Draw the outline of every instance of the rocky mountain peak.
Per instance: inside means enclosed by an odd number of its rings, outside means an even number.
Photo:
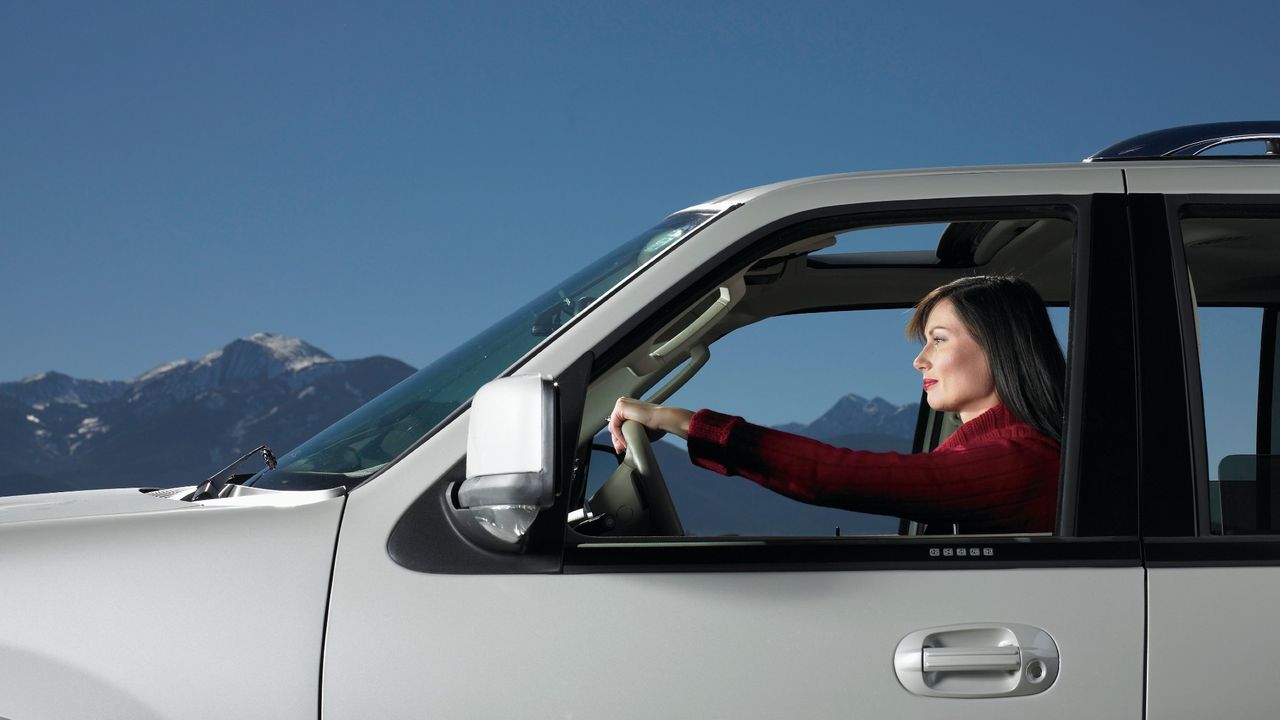
[[[129,381],[127,393],[136,397],[159,394],[174,399],[186,398],[207,390],[239,383],[271,380],[279,377],[296,378],[300,372],[316,366],[335,362],[334,357],[301,339],[265,333],[256,334],[237,339],[195,361],[179,360],[161,365]]]
[[[896,405],[878,396],[868,399],[856,394],[849,394],[840,398],[829,410],[808,426],[808,430],[814,437],[831,437],[853,433],[881,433],[890,435],[910,437],[913,433],[919,404]]]
[[[198,369],[204,367],[212,368],[220,381],[261,378],[272,378],[285,373],[296,372],[316,364],[334,361],[332,356],[300,339],[264,333],[256,334],[233,341],[224,347],[205,356],[194,366]]]

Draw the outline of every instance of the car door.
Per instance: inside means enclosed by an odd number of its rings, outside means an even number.
[[[1083,167],[1054,170],[846,178],[778,189],[750,198],[690,243],[678,247],[635,284],[604,307],[521,368],[556,378],[559,391],[559,503],[535,522],[525,554],[504,555],[471,546],[449,524],[449,483],[463,477],[466,422],[452,422],[349,499],[335,563],[323,673],[323,717],[497,716],[720,717],[1138,717],[1142,716],[1144,580],[1137,537],[1137,408],[1131,248],[1119,170]],[[849,271],[846,261],[787,255],[827,220],[836,228],[939,222],[985,223],[1025,217],[1050,217],[1071,227],[1070,244],[1020,256],[1005,272],[1043,260],[1052,264],[1059,302],[1070,307],[1068,393],[1057,522],[1054,533],[1011,535],[772,535],[590,536],[566,527],[562,518],[584,497],[584,444],[600,427],[621,367],[639,346],[655,341],[731,276],[758,290],[778,261]],[[925,265],[870,258],[882,288],[921,286],[986,268],[970,249],[968,266],[938,255]],[[818,282],[856,310],[862,285]]]
[[[1134,200],[1135,229],[1147,267],[1140,272],[1141,336],[1144,414],[1152,419],[1143,427],[1144,531],[1149,573],[1147,709],[1152,719],[1221,716],[1244,718],[1274,717],[1280,692],[1258,672],[1275,637],[1274,609],[1280,602],[1280,528],[1277,451],[1280,447],[1276,323],[1280,292],[1280,169],[1265,162],[1233,163],[1202,161],[1126,170]]]

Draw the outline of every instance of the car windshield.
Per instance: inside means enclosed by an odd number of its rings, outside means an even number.
[[[540,342],[645,263],[715,215],[710,211],[688,211],[677,213],[578,272],[486,330],[393,387],[281,457],[276,470],[264,470],[245,483],[259,487],[284,490],[306,490],[357,485],[407,449],[473,396],[482,384],[497,377]]]

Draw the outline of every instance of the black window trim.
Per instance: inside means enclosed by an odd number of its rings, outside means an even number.
[[[1272,454],[1275,450],[1273,440],[1274,436],[1273,419],[1275,415],[1275,369],[1277,358],[1277,346],[1278,316],[1280,316],[1280,305],[1272,304],[1262,308],[1263,314],[1260,343],[1258,405],[1256,412],[1257,422],[1257,437],[1256,446],[1258,454]]]
[[[1138,353],[1136,336],[1132,236],[1128,220],[1128,200],[1123,194],[1099,194],[1092,197],[1088,231],[1080,233],[1073,261],[1073,307],[1070,334],[1070,360],[1063,453],[1064,463],[1060,496],[1058,534],[1065,537],[1138,536],[1140,527],[1139,498],[1140,457],[1138,452],[1140,412],[1137,391]]]
[[[640,572],[771,572],[866,570],[950,570],[1064,567],[1136,567],[1142,563],[1135,537],[1066,538],[1047,536],[922,536],[912,537],[878,536],[830,538],[640,538],[566,546],[563,567],[565,574]]]

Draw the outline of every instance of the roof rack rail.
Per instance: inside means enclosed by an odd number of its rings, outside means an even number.
[[[1182,126],[1141,134],[1112,145],[1085,158],[1084,162],[1142,159],[1184,159],[1198,156],[1209,149],[1222,145],[1251,141],[1262,141],[1266,148],[1265,155],[1231,156],[1236,157],[1260,157],[1280,159],[1280,121],[1236,121]]]

